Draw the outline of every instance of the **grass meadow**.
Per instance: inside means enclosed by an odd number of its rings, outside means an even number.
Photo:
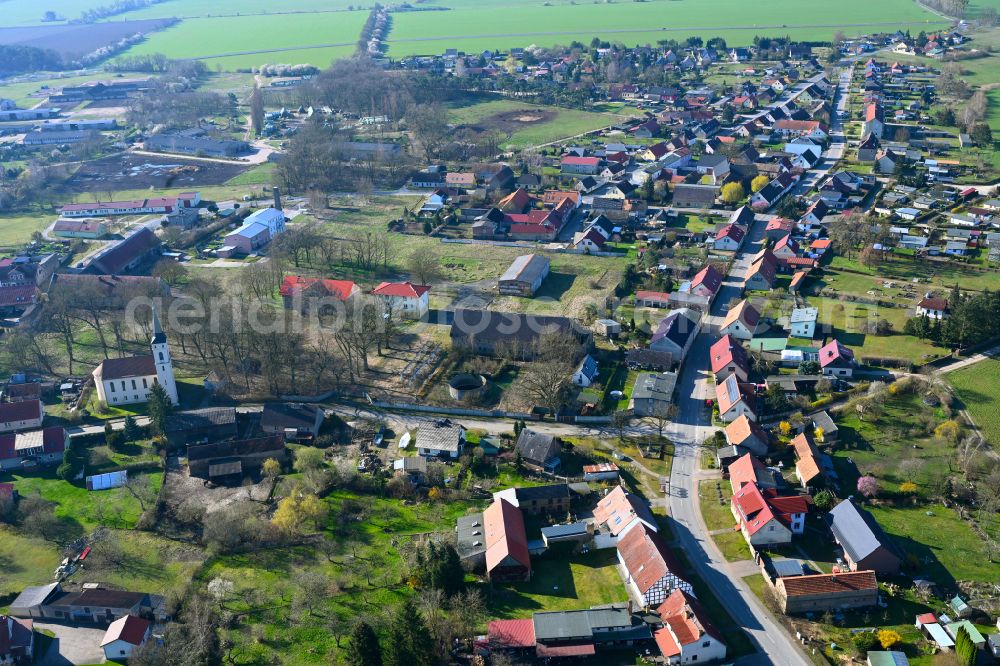
[[[502,99],[452,105],[449,111],[449,122],[458,125],[477,125],[481,123],[488,129],[498,125],[508,134],[505,144],[510,147],[519,148],[544,144],[608,127],[622,120],[623,116],[607,113],[600,113],[529,104],[512,100]]]
[[[174,59],[190,59],[205,58],[210,69],[230,70],[254,67],[269,63],[307,63],[326,67],[333,59],[348,57],[353,53],[362,27],[367,17],[367,13],[358,11],[315,14],[286,14],[186,19],[177,25],[151,35],[145,41],[128,50],[127,55],[162,53]],[[265,54],[249,52],[276,50]]]
[[[857,0],[831,5],[820,5],[803,1],[768,0],[755,4],[752,12],[747,12],[747,5],[736,0],[679,1],[659,0],[639,3],[577,4],[535,1],[518,3],[448,2],[451,12],[414,12],[397,14],[388,40],[392,57],[438,53],[449,47],[471,52],[515,46],[567,44],[575,39],[587,43],[596,35],[608,40],[631,44],[653,43],[661,39],[684,39],[691,35],[723,37],[733,44],[750,44],[755,35],[790,35],[797,39],[828,40],[840,25],[848,32],[867,32],[866,27],[845,25],[845,17],[856,17],[857,23],[887,23],[899,28],[930,29],[943,23],[908,0],[891,0],[873,5]]]
[[[988,359],[945,375],[956,391],[960,399],[977,425],[994,446],[1000,445],[1000,409],[998,409],[996,396],[1000,388],[1000,359]]]

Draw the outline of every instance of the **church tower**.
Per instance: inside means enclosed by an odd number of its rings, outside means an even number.
[[[155,307],[152,313],[153,334],[151,344],[158,382],[165,390],[173,405],[179,404],[178,396],[168,341],[162,328]]]

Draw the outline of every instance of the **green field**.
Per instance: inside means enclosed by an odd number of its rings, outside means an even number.
[[[733,44],[750,44],[755,35],[790,35],[797,39],[828,40],[838,27],[854,33],[877,31],[876,27],[844,26],[845,16],[860,24],[883,24],[881,29],[896,28],[928,29],[943,22],[908,0],[890,0],[874,5],[858,0],[832,4],[819,4],[798,0],[768,0],[755,4],[750,12],[745,3],[734,0],[679,1],[667,0],[627,3],[594,3],[546,2],[536,0],[520,3],[513,12],[509,3],[459,2],[442,3],[455,9],[445,12],[413,12],[396,14],[389,40],[391,56],[439,53],[450,47],[472,53],[515,46],[567,44],[574,40],[587,43],[596,35],[630,45],[652,43],[664,39],[683,39],[691,35],[723,37]]]
[[[1000,406],[997,396],[1000,391],[1000,359],[989,359],[946,375],[948,380],[956,390],[962,402],[977,425],[983,433],[995,446],[1000,445]]]
[[[39,472],[18,472],[3,476],[4,480],[12,480],[20,495],[26,497],[37,495],[56,504],[54,515],[74,530],[89,531],[100,525],[130,529],[138,522],[141,514],[140,504],[125,488],[118,488],[105,491],[94,492],[54,477],[54,469],[47,468]],[[141,476],[157,493],[164,479],[162,471]]]
[[[55,214],[46,215],[29,213],[14,215],[0,215],[0,247],[10,247],[22,244],[30,240],[32,234],[43,229],[55,219]]]
[[[353,53],[362,27],[367,17],[364,11],[316,14],[291,14],[188,19],[175,26],[151,35],[148,39],[128,51],[128,55],[162,53],[171,58],[184,59],[209,58],[205,61],[211,69],[233,70],[239,68],[248,68],[270,63],[286,63],[293,64],[306,62],[319,66],[326,66],[332,59],[348,57]],[[264,53],[249,53],[253,51],[271,51]]]
[[[623,582],[616,570],[616,550],[606,549],[568,559],[555,553],[532,560],[533,575],[530,582],[500,587],[495,591],[492,607],[497,617],[506,618],[530,617],[533,612],[581,609],[596,605],[625,601],[628,596]]]
[[[901,334],[907,319],[905,308],[880,308],[873,305],[818,297],[809,297],[808,305],[819,309],[819,323],[834,327],[834,335],[839,341],[853,349],[863,357],[896,359],[921,363],[946,354],[946,350],[912,336]],[[867,323],[880,320],[892,323],[894,333],[889,335],[874,335],[861,332],[861,327]]]
[[[451,105],[449,112],[449,121],[454,124],[475,125],[482,123],[485,128],[491,129],[498,126],[508,134],[505,142],[509,147],[521,148],[539,145],[582,134],[610,126],[621,121],[624,117],[608,113],[597,113],[546,106],[535,105],[505,99]]]

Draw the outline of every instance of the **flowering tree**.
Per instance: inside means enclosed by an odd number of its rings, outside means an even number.
[[[857,489],[865,498],[873,498],[879,493],[879,485],[877,479],[872,476],[862,476],[857,483]]]

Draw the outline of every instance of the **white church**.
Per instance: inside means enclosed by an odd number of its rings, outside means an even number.
[[[173,405],[177,405],[179,401],[168,341],[154,309],[153,314],[153,334],[151,342],[152,355],[104,360],[92,373],[99,400],[110,406],[143,403],[149,400],[150,391],[155,383],[162,385]]]

